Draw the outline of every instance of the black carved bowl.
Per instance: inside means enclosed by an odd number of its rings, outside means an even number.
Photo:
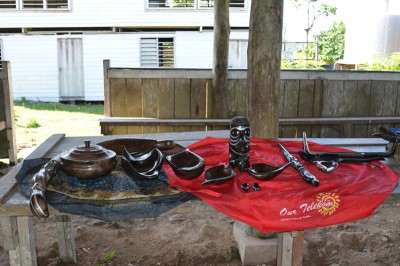
[[[232,178],[236,175],[236,172],[230,167],[226,167],[223,165],[217,165],[219,166],[215,166],[208,169],[205,174],[205,178],[206,180],[202,183],[203,185],[208,184],[221,184],[227,181]]]
[[[205,166],[205,162],[201,157],[187,149],[183,151],[176,154],[166,156],[166,160],[170,163],[171,167],[175,174],[183,179],[190,180],[199,177],[203,173]]]

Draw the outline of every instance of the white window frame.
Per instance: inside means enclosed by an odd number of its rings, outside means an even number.
[[[73,0],[59,0],[64,2],[66,2],[59,5],[60,6],[66,4],[66,6],[61,8],[54,7],[53,8],[51,4],[50,7],[48,2],[53,0],[14,0],[15,2],[15,8],[2,8],[2,1],[6,2],[4,1],[6,0],[0,0],[0,11],[11,10],[35,10],[35,11],[39,10],[44,11],[42,10],[49,11],[67,11],[71,10],[71,1]],[[37,3],[41,6],[35,7],[24,7],[24,5],[26,1],[37,1]],[[4,3],[3,6],[5,5]]]
[[[34,0],[33,1],[42,2],[42,7],[35,8],[33,7],[29,7],[25,8],[24,6],[24,2],[27,1],[32,1],[32,0],[20,0],[20,6],[22,10],[57,10],[70,10],[70,1],[72,0],[64,0],[67,1],[67,7],[65,8],[49,8],[47,0]]]
[[[4,2],[9,2],[6,0],[0,0],[0,10],[18,10],[19,8],[19,0],[13,0],[15,3],[15,9],[14,7],[10,8],[8,8],[2,7],[6,5]]]
[[[183,9],[196,10],[209,10],[213,8],[213,6],[208,7],[206,6],[201,6],[201,0],[194,0],[193,7],[185,7],[173,6],[173,0],[165,0],[165,2],[170,2],[170,5],[166,6],[150,6],[150,1],[153,1],[151,0],[145,0],[146,2],[146,8],[150,10],[155,10],[153,9],[162,10],[172,10],[170,9],[177,10]],[[243,0],[243,7],[239,7],[231,6],[229,7],[232,8],[236,10],[242,10],[247,9],[248,1],[249,0]],[[185,0],[181,0],[183,1]]]
[[[175,64],[175,42],[174,37],[165,36],[160,36],[156,37],[144,37],[140,38],[140,66],[143,68],[174,68]],[[172,61],[171,59],[172,66],[163,66],[162,64],[166,62],[165,60],[163,63],[162,57],[163,53],[160,48],[160,44],[163,39],[170,39],[172,43]]]
[[[196,4],[197,0],[193,0],[193,6],[186,7],[174,6],[173,4],[173,0],[165,0],[168,6],[162,6],[154,7],[150,6],[150,1],[152,0],[146,0],[146,7],[149,9],[158,9],[162,10],[175,9],[173,10],[180,9],[195,9],[197,5]]]
[[[243,7],[241,7],[231,6],[231,3],[229,7],[235,9],[235,10],[242,9],[247,9],[247,4],[248,0],[242,0],[243,2]],[[211,7],[205,6],[201,6],[201,0],[196,0],[197,2],[197,8],[200,9],[211,9],[215,6],[214,5],[210,6]],[[214,2],[216,0],[209,0]],[[208,1],[206,0],[205,0],[203,1]]]

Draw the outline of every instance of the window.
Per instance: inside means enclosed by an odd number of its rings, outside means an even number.
[[[174,38],[141,38],[141,67],[165,67],[170,68],[174,67]]]
[[[17,5],[16,0],[12,1],[6,0],[0,0],[0,9],[16,9]]]
[[[229,3],[229,7],[234,8],[244,8],[245,6],[245,0],[230,0]],[[199,8],[201,8],[214,7],[214,0],[198,0],[199,4]]]
[[[24,9],[30,10],[28,9],[43,10],[66,10],[70,9],[70,1],[72,0],[13,0],[15,1],[7,0],[0,0],[0,10],[5,9],[15,9],[19,10]]]
[[[148,0],[148,7],[151,8],[194,8],[195,6],[195,0]]]
[[[148,0],[148,8],[152,9],[153,8],[200,8],[198,9],[205,8],[210,8],[214,7],[214,1],[216,0]],[[244,8],[245,6],[245,1],[247,0],[230,0],[229,3],[230,7],[235,8]]]
[[[21,4],[23,9],[69,9],[69,0],[21,0]]]

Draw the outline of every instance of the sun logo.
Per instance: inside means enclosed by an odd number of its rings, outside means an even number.
[[[324,216],[331,215],[336,211],[339,206],[339,202],[340,202],[339,196],[334,193],[320,193],[317,197],[316,199],[318,202],[322,207],[317,211]]]

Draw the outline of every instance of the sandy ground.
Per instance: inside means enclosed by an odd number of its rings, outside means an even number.
[[[193,200],[183,204],[156,218],[113,222],[107,222],[90,218],[72,216],[74,232],[76,240],[77,265],[242,265],[233,236],[233,228],[234,220],[220,213],[200,200]],[[379,207],[370,218],[350,223],[305,231],[305,245],[303,265],[333,266],[344,265],[400,265],[400,199],[394,199],[387,202]],[[54,216],[47,219],[34,218],[34,222],[37,244],[38,265],[63,265],[59,259]],[[0,240],[0,265],[9,265],[8,256]],[[264,265],[274,265],[274,263],[267,263]]]

